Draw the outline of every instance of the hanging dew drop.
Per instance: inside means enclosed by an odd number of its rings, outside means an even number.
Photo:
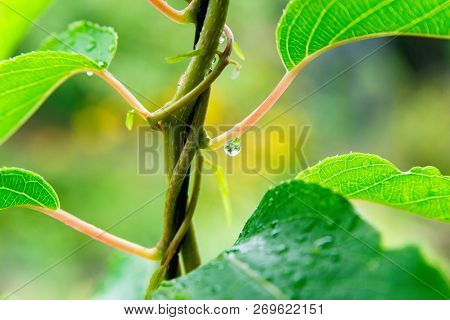
[[[90,71],[89,71],[85,73],[87,74],[86,75],[89,77],[93,76],[94,73]]]
[[[234,139],[230,139],[224,146],[225,153],[230,156],[233,157],[239,154],[241,150],[241,142],[239,138],[232,138]]]
[[[241,68],[240,67],[236,67],[232,72],[231,77],[232,80],[236,80],[240,75]]]

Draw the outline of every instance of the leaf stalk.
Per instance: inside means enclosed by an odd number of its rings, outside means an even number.
[[[88,236],[94,240],[99,241],[109,246],[145,259],[157,261],[161,260],[161,252],[159,248],[147,248],[124,239],[111,234],[106,231],[101,229],[78,218],[61,209],[54,210],[46,208],[34,206],[29,206],[30,209],[43,213],[50,217],[59,221],[75,230]]]
[[[197,0],[191,1],[187,7],[183,10],[178,10],[169,5],[165,0],[148,0],[150,4],[151,4],[160,12],[174,22],[182,24],[187,23],[195,23],[195,13],[197,6]]]

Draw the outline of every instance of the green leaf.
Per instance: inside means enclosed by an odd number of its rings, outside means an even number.
[[[231,226],[232,222],[232,217],[233,217],[232,213],[231,200],[229,188],[228,183],[226,176],[223,171],[222,166],[214,165],[212,161],[211,161],[204,157],[205,164],[209,166],[214,172],[216,176],[216,180],[218,185],[220,189],[222,201],[224,209],[225,216],[228,226]]]
[[[180,62],[184,60],[192,57],[205,55],[205,50],[201,48],[199,49],[197,49],[189,51],[185,53],[170,57],[165,58],[166,62],[169,63],[176,63]]]
[[[402,172],[391,163],[375,155],[358,153],[353,153],[329,158],[300,173],[297,178],[307,182],[316,183],[333,190],[351,199],[361,199],[375,202],[406,210],[431,218],[443,221],[450,222],[450,177],[444,176],[435,167],[415,167],[406,172]]]
[[[235,245],[215,259],[183,277],[162,284],[152,297],[158,299],[441,299],[450,297],[449,287],[438,271],[426,263],[416,248],[411,247],[395,250],[385,250],[380,245],[380,236],[371,226],[357,216],[347,200],[327,189],[300,181],[293,181],[283,184],[267,192],[256,211],[248,221]]]
[[[0,5],[0,60],[11,56],[16,47],[22,39],[29,28],[32,20],[34,20],[53,0],[1,0]]]
[[[129,111],[126,116],[125,123],[126,128],[130,131],[133,129],[135,117],[135,113],[134,109],[133,109]]]
[[[0,210],[6,209],[14,207],[34,206],[56,210],[60,207],[58,196],[52,187],[40,176],[32,172],[23,169],[15,168],[0,168]]]
[[[106,27],[87,21],[78,21],[69,25],[68,29],[60,34],[50,37],[41,47],[42,50],[70,52],[81,54],[90,58],[98,64],[102,68],[107,68],[110,64],[117,50],[118,38],[117,34],[112,27]]]
[[[446,0],[362,0],[358,1],[352,0],[291,0],[286,9],[279,23],[277,31],[277,39],[279,52],[286,68],[290,70],[309,57],[314,57],[336,46],[355,41],[377,37],[406,35],[442,38],[450,38],[450,1]]]
[[[66,32],[62,34],[61,38],[70,43],[83,54],[68,52],[55,52],[49,51],[28,53],[9,60],[0,62],[0,144],[13,134],[39,107],[46,99],[63,81],[76,74],[86,72],[99,72],[108,65],[114,54],[117,43],[117,37],[111,36],[111,28],[105,28],[89,23],[78,23]],[[67,49],[71,51],[70,47],[65,47],[59,42],[50,41],[43,47],[47,49],[62,50]],[[91,50],[91,39],[96,39],[97,47]],[[80,30],[88,29],[86,37],[81,36]],[[71,34],[71,30],[75,30],[73,34],[74,38],[72,40],[66,35]]]
[[[233,49],[236,54],[238,57],[240,59],[244,61],[246,60],[246,58],[243,51],[236,41],[233,44]]]
[[[145,293],[151,271],[156,269],[160,266],[155,262],[129,255],[113,255],[106,266],[103,272],[103,276],[99,279],[99,283],[94,284],[94,295],[90,298],[97,300],[131,300],[129,299],[138,300],[142,299]]]
[[[0,144],[12,135],[40,106],[53,91],[64,81],[77,73],[98,71],[101,68],[91,60],[81,55],[77,54],[61,52],[34,52],[19,56],[11,60],[0,62]]]

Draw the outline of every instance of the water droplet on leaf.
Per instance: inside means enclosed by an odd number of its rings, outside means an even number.
[[[320,238],[315,241],[314,244],[317,248],[323,248],[330,247],[332,243],[334,240],[332,236],[327,236]]]
[[[85,73],[87,74],[86,75],[90,77],[93,76],[94,73],[90,71],[89,71]]]
[[[221,37],[220,35],[219,43],[222,44],[225,42],[226,37],[224,33],[222,33]]]
[[[300,244],[301,243],[303,243],[306,239],[307,237],[304,235],[300,235],[296,237],[295,240],[296,242]]]
[[[275,229],[270,232],[272,233],[270,233],[273,238],[277,237],[280,233],[281,231],[279,229]]]
[[[230,139],[224,146],[224,149],[227,155],[234,157],[235,156],[239,154],[241,150],[241,142],[239,138],[232,138],[234,139]]]
[[[95,49],[96,49],[97,46],[96,41],[92,40],[91,40],[88,47],[85,49],[89,52],[91,52]]]
[[[424,174],[426,175],[439,176],[443,174],[437,168],[429,166],[425,167],[412,167],[414,168],[410,169],[410,173]]]
[[[306,283],[306,277],[304,275],[300,274],[295,274],[292,280],[296,288],[298,288],[303,287]]]
[[[106,68],[107,66],[107,62],[100,60],[99,62],[98,60],[98,65],[102,68]]]
[[[288,251],[289,249],[289,247],[283,244],[281,244],[276,246],[275,246],[274,250],[275,252],[281,254],[279,253],[284,253]]]

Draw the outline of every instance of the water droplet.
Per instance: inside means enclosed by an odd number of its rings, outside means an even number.
[[[89,71],[85,73],[87,74],[86,75],[90,77],[93,76],[94,73],[90,71]]]
[[[222,44],[225,42],[226,37],[224,33],[222,33],[221,37],[220,35],[219,43]]]
[[[317,248],[325,248],[330,247],[332,243],[334,240],[332,236],[327,236],[320,238],[315,241],[314,244]]]
[[[302,243],[306,240],[306,236],[304,235],[298,235],[300,236],[296,237],[295,241],[300,244],[301,243]]]
[[[296,274],[293,278],[292,281],[297,289],[304,286],[306,283],[306,277],[304,275],[300,274]]]
[[[98,60],[98,65],[102,68],[106,68],[107,66],[107,62],[100,60],[99,62]]]
[[[413,173],[429,175],[434,175],[439,176],[443,174],[437,168],[429,166],[425,167],[414,167],[408,172]]]
[[[236,66],[235,70],[234,68],[232,72],[231,77],[232,80],[236,80],[240,75],[241,68],[240,66]]]
[[[284,253],[288,251],[289,250],[288,246],[284,245],[285,244],[281,244],[279,245],[278,245],[274,247],[274,251],[277,253]]]
[[[224,146],[224,149],[227,155],[234,157],[235,156],[239,154],[241,150],[241,142],[239,138],[232,138],[234,139],[230,139]]]
[[[238,253],[239,251],[239,249],[237,248],[231,248],[229,249],[228,249],[224,252],[227,254],[231,254]]]
[[[271,231],[271,237],[275,238],[276,237],[280,234],[280,230],[279,229],[275,229]]]
[[[96,49],[97,46],[96,41],[92,40],[89,42],[89,46],[85,49],[89,52],[91,52]]]

